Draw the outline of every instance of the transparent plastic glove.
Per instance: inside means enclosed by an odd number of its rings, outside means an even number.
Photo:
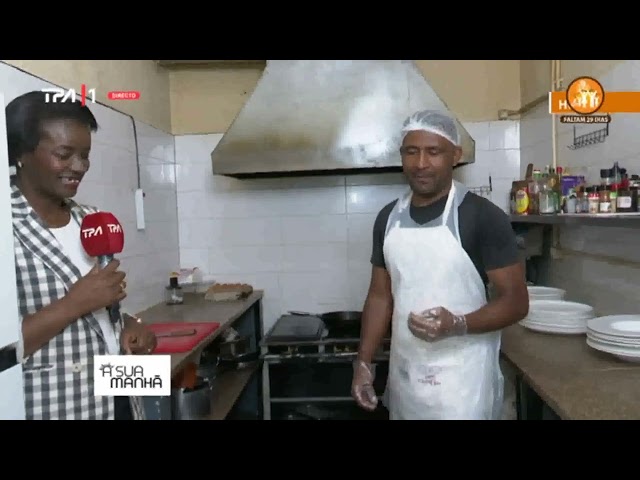
[[[413,335],[425,341],[430,342],[453,336],[461,336],[467,334],[467,325],[465,315],[455,315],[443,307],[434,308],[426,310],[418,314],[410,313],[408,321],[408,326]]]
[[[378,403],[378,399],[373,386],[373,382],[375,378],[375,366],[360,360],[356,360],[353,365],[354,371],[352,385],[352,395],[360,407],[371,412],[376,409]]]

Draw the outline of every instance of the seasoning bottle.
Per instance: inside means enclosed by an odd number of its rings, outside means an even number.
[[[582,188],[584,192],[583,196],[583,200],[582,213],[586,213],[585,214],[589,213],[589,201],[588,197],[589,193],[588,188],[587,186],[583,186]]]
[[[564,207],[566,213],[571,214],[579,213],[578,210],[578,203],[577,196],[574,190],[570,189],[566,198]]]
[[[183,304],[184,300],[182,289],[178,283],[178,278],[174,276],[171,276],[169,284],[166,288],[165,296],[165,300],[167,305],[178,305]]]
[[[578,186],[576,193],[576,211],[575,213],[579,214],[588,212],[588,201],[587,194],[583,186]]]
[[[588,212],[590,214],[597,214],[599,211],[599,201],[600,203],[599,194],[599,190],[597,186],[592,186],[587,188]]]
[[[549,215],[556,214],[556,195],[552,188],[546,181],[549,177],[545,177],[543,182],[539,193],[539,202],[538,202],[540,214],[543,215]]]
[[[528,193],[529,203],[529,215],[539,215],[540,212],[539,207],[539,196],[541,175],[540,170],[534,169],[533,173],[533,177],[531,181],[529,181]]]
[[[608,184],[600,187],[599,196],[599,213],[612,213],[611,194],[611,188]]]
[[[616,206],[616,212],[625,213],[634,212],[637,210],[637,206],[633,205],[632,192],[628,187],[624,189],[620,189],[616,198],[617,205]]]
[[[514,214],[519,215],[525,215],[529,214],[529,204],[530,206],[529,198],[528,181],[513,181],[512,184],[511,197],[513,206]]]
[[[553,203],[554,213],[561,213],[561,183],[559,175],[555,172],[557,171],[551,167],[547,166],[546,169],[547,173],[543,176],[551,192],[548,193],[550,199]]]

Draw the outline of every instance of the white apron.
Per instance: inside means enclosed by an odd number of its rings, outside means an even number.
[[[429,342],[416,338],[407,327],[410,312],[419,313],[430,308],[441,306],[456,314],[468,314],[487,304],[485,286],[472,261],[461,245],[458,224],[458,208],[468,191],[462,184],[454,181],[442,216],[424,225],[417,224],[410,217],[411,191],[399,199],[389,217],[384,245],[384,253],[391,280],[394,304],[389,372],[385,402],[389,409],[391,420],[468,419],[487,420],[499,418],[502,410],[504,381],[499,364],[501,333],[471,334]]]

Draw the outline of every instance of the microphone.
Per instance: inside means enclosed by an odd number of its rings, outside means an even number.
[[[113,260],[114,255],[122,252],[124,245],[124,235],[122,227],[117,219],[112,213],[106,212],[98,212],[85,215],[81,225],[81,243],[87,254],[92,257],[97,257],[100,268],[104,268]],[[107,307],[111,321],[116,324],[120,319],[120,303],[117,302],[112,305]]]

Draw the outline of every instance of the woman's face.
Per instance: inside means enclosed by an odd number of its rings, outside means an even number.
[[[75,196],[82,178],[89,168],[89,155],[91,148],[91,130],[88,126],[73,120],[60,119],[47,121],[42,124],[40,141],[34,152],[24,155],[21,161],[22,165],[20,174],[22,182],[28,182],[33,189],[43,195],[61,200]]]

